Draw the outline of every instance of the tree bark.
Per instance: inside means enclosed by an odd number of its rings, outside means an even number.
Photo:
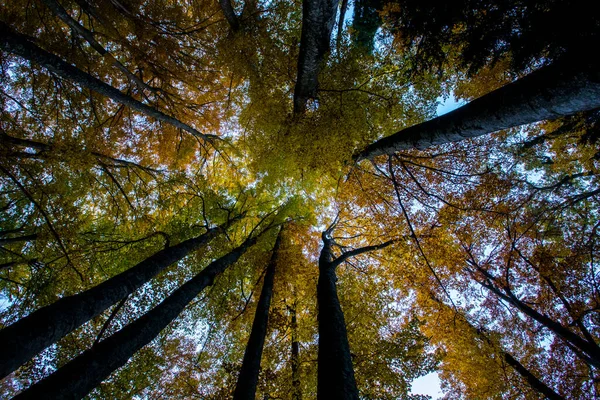
[[[234,10],[230,0],[219,0],[219,4],[224,15],[227,21],[230,26],[231,30],[235,32],[239,30],[240,26],[239,20]]]
[[[319,276],[317,290],[318,312],[319,345],[318,352],[318,379],[317,398],[321,400],[338,399],[343,400],[359,398],[356,384],[344,317],[337,294],[335,269],[331,246],[333,241],[323,232],[323,241],[324,245],[319,260]]]
[[[200,273],[176,290],[161,303],[138,319],[74,359],[46,378],[14,397],[14,400],[31,399],[80,399],[86,395],[118,368],[122,366],[139,350],[151,341],[174,319],[178,316],[187,305],[193,299],[205,288],[213,284],[215,278],[243,255],[246,250],[256,242],[256,236],[247,239],[238,247],[210,264]]]
[[[144,104],[72,65],[52,54],[47,52],[28,40],[26,36],[16,33],[6,24],[0,21],[0,48],[6,51],[17,55],[42,66],[62,78],[73,82],[83,87],[96,92],[109,98],[114,101],[155,119],[161,121],[188,132],[197,137],[209,142],[220,139],[217,135],[204,134],[173,117],[169,116],[154,108]]]
[[[330,40],[336,14],[338,4],[338,0],[303,0],[303,15],[297,79],[294,91],[294,113],[303,113],[306,109],[306,104],[308,100],[317,96],[318,80],[318,73],[322,62],[326,54],[330,48]]]
[[[207,243],[226,228],[231,221],[223,225],[210,229],[204,234],[159,251],[131,268],[84,292],[75,295],[62,298],[54,303],[40,309],[0,331],[0,341],[3,345],[3,350],[0,355],[0,378],[4,377],[9,374],[44,349],[133,292],[139,288],[167,267]]]
[[[261,359],[266,335],[270,305],[273,292],[273,285],[278,254],[281,238],[281,230],[276,240],[264,280],[254,319],[250,336],[246,347],[242,365],[233,398],[235,400],[254,400],[255,398]]]
[[[600,69],[598,63],[578,57],[572,57],[541,68],[527,76],[489,93],[449,113],[431,120],[405,129],[372,143],[354,157],[358,161],[413,148],[424,149],[431,146],[454,142],[517,126],[566,116],[600,107]]]

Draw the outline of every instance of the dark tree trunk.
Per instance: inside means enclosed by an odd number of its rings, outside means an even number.
[[[26,235],[22,236],[5,238],[0,238],[0,246],[6,244],[18,242],[33,241],[37,239],[37,234],[29,234],[31,235]]]
[[[335,268],[331,247],[332,241],[324,232],[323,237],[324,246],[319,259],[319,275],[317,291],[318,311],[319,346],[318,353],[318,379],[317,398],[321,400],[340,399],[346,400],[359,398],[356,384],[344,317],[337,293]]]
[[[221,226],[210,229],[204,234],[160,251],[131,268],[84,292],[63,298],[34,312],[0,331],[0,341],[3,345],[3,350],[0,355],[0,378],[9,374],[44,349],[139,288],[167,267],[205,244],[225,229],[229,222]]]
[[[231,30],[235,32],[239,30],[240,27],[239,20],[234,10],[230,0],[219,0],[220,7],[226,19],[230,26]]]
[[[338,26],[336,42],[336,47],[339,54],[340,49],[343,30],[345,16],[347,9],[348,4],[348,0],[342,0],[342,2],[340,8],[340,12],[338,20]]]
[[[507,352],[503,352],[505,361],[515,369],[528,383],[533,389],[542,394],[551,400],[564,400],[564,398],[549,387],[541,381],[519,362],[511,355]]]
[[[297,318],[296,303],[296,295],[294,292],[294,303],[291,309],[291,337],[292,341],[291,346],[291,357],[292,379],[292,400],[302,400],[302,395],[300,377],[300,367],[299,346]]]
[[[15,32],[8,26],[0,21],[0,48],[6,51],[17,55],[42,66],[62,78],[73,82],[83,87],[96,92],[109,98],[114,101],[155,119],[161,121],[188,132],[197,137],[209,141],[219,139],[216,135],[203,134],[192,127],[176,119],[125,94],[87,73],[51,54],[29,41],[27,37]]]
[[[330,41],[338,4],[338,0],[303,0],[303,13],[301,37],[297,79],[294,92],[294,113],[301,113],[305,111],[307,101],[312,98],[316,98],[318,85],[318,74],[320,66],[326,54],[330,48]]]
[[[382,3],[381,0],[357,0],[354,5],[354,16],[352,25],[353,31],[353,37],[352,37],[354,45],[363,51],[368,54],[372,54],[374,49],[374,44],[376,33],[382,22],[379,12],[382,7]]]
[[[512,305],[522,312],[548,329],[567,343],[583,361],[593,365],[598,368],[600,367],[600,348],[595,342],[586,340],[561,324],[534,309],[527,304],[519,300],[508,287],[503,287],[504,293],[492,283],[488,284],[476,281],[481,285],[489,290],[508,303]],[[495,282],[494,277],[481,268],[477,268],[492,282]]]
[[[36,399],[81,399],[97,386],[114,371],[122,366],[139,350],[155,338],[204,288],[213,284],[215,277],[222,273],[226,268],[238,260],[245,251],[257,241],[256,236],[247,239],[244,243],[227,254],[208,265],[205,269],[170,295],[161,303],[138,319],[74,359],[49,376],[18,395],[14,399]]]
[[[379,140],[368,146],[355,156],[355,160],[372,159],[376,156],[414,148],[423,149],[436,145],[454,142],[517,126],[566,116],[600,107],[600,69],[598,64],[589,60],[574,57],[539,69],[527,76],[483,96],[449,113],[431,120],[405,129]]]
[[[273,292],[273,285],[278,254],[281,238],[281,230],[275,242],[273,251],[264,280],[252,327],[251,333],[246,347],[242,365],[233,398],[235,400],[254,400],[255,398],[261,359],[266,335],[270,305]]]

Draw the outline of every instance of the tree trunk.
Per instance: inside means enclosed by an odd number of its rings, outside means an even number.
[[[273,285],[278,254],[281,238],[281,230],[275,242],[273,251],[264,280],[252,327],[251,333],[246,347],[242,365],[233,398],[235,400],[247,399],[248,400],[254,400],[255,398],[261,359],[266,335],[270,304],[273,292]]]
[[[3,345],[3,350],[0,355],[0,378],[4,377],[9,374],[44,349],[133,292],[139,288],[167,267],[208,242],[225,229],[231,221],[223,225],[210,229],[204,234],[159,251],[131,268],[84,292],[71,296],[65,297],[32,313],[0,331],[0,341]]]
[[[438,145],[475,137],[489,133],[522,125],[566,116],[600,107],[600,69],[597,63],[576,56],[549,66],[543,67],[527,76],[489,93],[449,113],[431,120],[405,129],[372,143],[354,157],[358,161],[413,148],[424,149],[434,145]]]
[[[114,371],[122,366],[139,350],[151,341],[174,319],[178,316],[191,300],[195,298],[204,288],[213,284],[215,277],[222,273],[227,267],[237,261],[246,250],[256,242],[256,237],[246,239],[244,243],[227,254],[208,265],[205,269],[170,295],[161,303],[138,319],[74,359],[46,378],[14,397],[14,400],[31,399],[81,399],[97,386]]]
[[[83,87],[96,92],[109,98],[114,101],[155,119],[161,121],[188,132],[197,137],[207,141],[213,141],[219,139],[217,135],[204,134],[173,117],[169,116],[154,108],[144,104],[87,73],[51,54],[29,41],[27,37],[15,32],[8,26],[0,21],[0,48],[40,65],[62,78],[73,82]]]
[[[508,353],[503,351],[504,358],[506,362],[510,365],[524,378],[533,389],[542,394],[551,400],[564,400],[564,398],[557,393],[540,380],[527,369],[511,355]]]
[[[344,317],[337,294],[335,268],[331,248],[332,240],[327,238],[324,232],[323,237],[324,246],[319,259],[319,276],[317,289],[319,338],[318,349],[318,379],[317,398],[321,400],[340,399],[340,400],[359,399],[354,373]]]
[[[226,19],[230,26],[231,30],[235,32],[239,30],[240,27],[239,20],[234,10],[230,0],[219,0],[220,7]]]
[[[297,79],[294,91],[294,113],[304,113],[307,101],[311,98],[316,98],[318,85],[318,72],[325,55],[330,50],[330,40],[336,14],[338,2],[337,0],[303,0],[303,13],[301,37]]]
[[[5,238],[0,238],[0,246],[6,244],[18,242],[33,241],[37,240],[37,234],[29,234],[31,235],[26,235],[22,236]]]
[[[291,309],[291,337],[292,341],[291,348],[291,357],[292,379],[292,400],[302,400],[302,395],[300,377],[300,368],[299,347],[297,318],[296,303],[296,295],[294,290],[294,303]]]
[[[563,340],[574,349],[579,351],[578,356],[582,358],[585,362],[593,365],[598,368],[600,365],[600,348],[595,342],[586,340],[561,324],[534,309],[520,300],[506,287],[502,287],[506,293],[501,292],[493,283],[487,284],[481,282],[477,280],[478,283],[489,290],[500,298],[511,304],[519,310],[548,329]],[[491,282],[495,282],[494,277],[480,268],[479,269]]]

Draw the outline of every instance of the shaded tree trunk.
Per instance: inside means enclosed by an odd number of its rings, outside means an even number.
[[[319,275],[317,289],[319,339],[318,360],[318,371],[317,398],[321,400],[338,399],[343,400],[359,398],[356,384],[344,317],[337,293],[336,283],[337,279],[335,271],[338,266],[351,257],[385,248],[393,244],[394,239],[380,244],[367,246],[348,251],[335,258],[332,249],[335,242],[331,236],[337,222],[337,217],[333,224],[322,233],[323,248],[319,258]]]
[[[0,21],[0,48],[40,65],[62,78],[73,82],[83,87],[96,92],[132,109],[155,119],[161,121],[188,132],[197,137],[210,142],[218,139],[217,135],[204,134],[173,117],[169,116],[154,108],[144,104],[72,65],[52,54],[47,52],[28,40],[26,36],[17,33],[4,23]]]
[[[230,0],[219,0],[219,4],[224,15],[227,21],[230,26],[231,30],[235,32],[239,30],[240,26],[239,20],[234,10]]]
[[[14,237],[2,238],[0,236],[0,246],[6,244],[18,242],[33,241],[37,240],[37,234],[31,234],[27,235]],[[4,232],[0,232],[1,235]]]
[[[515,369],[527,382],[533,389],[542,394],[551,400],[564,400],[564,398],[549,387],[541,381],[519,362],[511,355],[508,353],[503,351],[505,361]]]
[[[405,129],[372,143],[354,157],[358,161],[413,148],[424,149],[431,146],[454,142],[517,126],[566,116],[600,107],[600,70],[597,63],[577,57],[573,57],[539,69],[527,76],[489,93],[449,113],[431,120]]]
[[[375,35],[382,22],[379,12],[382,7],[382,0],[357,0],[354,5],[354,16],[352,25],[353,31],[353,37],[352,37],[354,45],[368,54],[372,54],[374,49]]]
[[[291,313],[291,337],[292,341],[291,346],[291,357],[292,379],[292,400],[302,400],[302,395],[300,377],[300,368],[299,345],[298,335],[296,295],[294,291],[294,302],[290,311]]]
[[[301,37],[297,79],[294,91],[294,113],[304,113],[307,101],[312,98],[316,98],[318,85],[318,73],[322,62],[326,54],[330,48],[330,40],[336,14],[338,4],[338,0],[303,0],[303,13]]]
[[[566,327],[552,319],[546,315],[539,312],[527,304],[518,299],[516,295],[506,286],[500,285],[503,291],[494,285],[498,283],[493,276],[482,268],[477,265],[477,270],[483,274],[487,279],[487,283],[475,279],[478,283],[492,292],[499,298],[512,305],[520,311],[545,327],[566,342],[569,347],[574,351],[577,356],[587,363],[593,365],[600,369],[600,347],[594,341],[586,340]]]
[[[122,329],[83,353],[46,378],[14,397],[14,399],[79,399],[83,397],[110,375],[113,371],[122,366],[139,350],[151,341],[174,319],[178,316],[187,305],[191,301],[205,288],[213,284],[215,278],[243,255],[246,250],[256,242],[257,237],[252,237],[245,240],[240,246],[208,265],[205,269],[175,291],[156,307]]]
[[[245,351],[242,365],[233,398],[235,400],[247,399],[248,400],[254,400],[255,398],[261,359],[266,335],[270,305],[273,292],[273,285],[278,254],[281,238],[281,230],[277,237],[269,263],[266,274],[264,278],[263,285],[257,306],[250,336]]]
[[[218,234],[224,231],[231,221],[223,225],[210,229],[204,234],[159,251],[131,268],[84,292],[71,296],[65,297],[32,313],[0,331],[0,341],[3,345],[3,350],[0,355],[0,378],[9,374],[44,349],[133,292],[139,288],[167,267],[207,243]]]
[[[358,399],[358,390],[356,384],[344,317],[337,293],[335,267],[331,248],[332,240],[323,232],[323,241],[324,245],[319,260],[319,274],[317,290],[319,342],[318,355],[318,381],[317,396],[319,400],[340,399]]]

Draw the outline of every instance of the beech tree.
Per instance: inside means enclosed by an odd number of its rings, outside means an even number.
[[[591,49],[599,42],[598,14],[589,1],[461,1],[451,5],[425,1],[222,1],[166,2],[162,0],[32,0],[26,8],[12,2],[0,2],[0,337],[3,342],[1,392],[8,398],[139,398],[391,398],[419,400],[427,397],[411,388],[415,379],[435,372],[446,398],[599,398],[600,283],[598,274],[600,82]],[[451,96],[467,104],[440,117],[438,104]]]

